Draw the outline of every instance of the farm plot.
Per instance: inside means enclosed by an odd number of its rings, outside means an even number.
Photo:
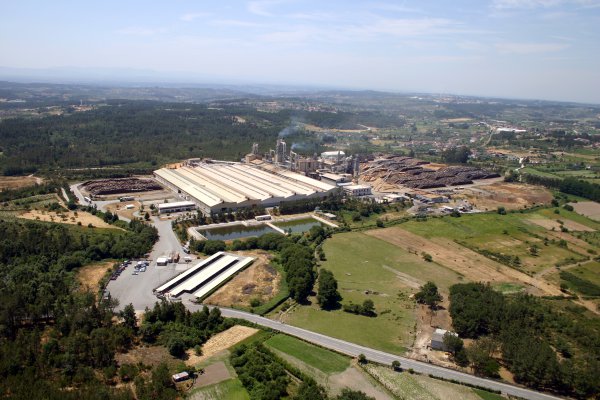
[[[371,364],[367,364],[364,369],[398,398],[404,399],[427,400],[480,400],[481,398],[471,388],[464,386],[434,379],[426,376],[409,374],[408,372],[396,372],[387,367]]]
[[[37,177],[29,176],[9,177],[11,176],[0,176],[0,190],[11,189],[16,189],[31,186],[42,183],[42,179]]]
[[[423,261],[420,256],[412,254],[403,249],[363,233],[353,232],[338,234],[327,240],[323,246],[328,261],[323,262],[322,267],[332,271],[338,282],[339,292],[343,298],[342,303],[362,304],[367,298],[374,302],[378,316],[373,318],[347,313],[341,310],[326,311],[320,310],[314,297],[309,298],[313,304],[298,306],[284,314],[284,320],[289,323],[335,337],[379,349],[396,353],[403,353],[413,342],[416,316],[414,303],[408,296],[434,275],[442,291],[446,291],[450,285],[460,282],[461,278],[459,274],[444,267]]]
[[[403,229],[396,227],[370,231],[366,234],[377,237],[413,253],[425,252],[431,255],[434,262],[448,268],[465,277],[468,281],[497,283],[504,282],[520,282],[529,286],[533,286],[547,294],[560,294],[560,290],[549,284],[536,280],[521,272],[501,264],[443,237],[438,237],[427,239]]]
[[[596,221],[600,221],[600,204],[596,202],[586,201],[587,202],[569,203],[573,207],[576,212],[589,218]]]

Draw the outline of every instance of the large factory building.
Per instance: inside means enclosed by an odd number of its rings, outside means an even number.
[[[277,206],[282,202],[321,197],[325,197],[337,187],[287,170],[274,167],[264,168],[246,164],[213,161],[199,163],[193,166],[184,166],[177,168],[163,168],[153,172],[158,181],[182,195],[185,199],[195,203],[204,215],[258,205],[266,207]]]

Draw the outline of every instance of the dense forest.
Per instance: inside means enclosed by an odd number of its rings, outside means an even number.
[[[114,390],[104,384],[116,374],[114,352],[129,349],[135,337],[131,314],[120,324],[113,319],[116,301],[97,301],[97,294],[83,291],[79,288],[74,273],[81,265],[100,259],[139,256],[150,249],[156,238],[155,228],[134,221],[124,230],[102,230],[56,224],[8,219],[0,222],[0,392],[18,399],[45,398],[53,399],[131,398],[130,393]],[[64,387],[72,388],[68,393],[63,392]]]
[[[0,136],[1,150],[0,167],[5,175],[14,175],[42,170],[103,167],[113,165],[130,165],[140,163],[150,170],[152,166],[167,162],[193,157],[206,157],[228,159],[236,159],[249,151],[252,143],[257,142],[264,151],[273,146],[279,132],[288,124],[289,116],[287,111],[275,113],[260,113],[249,107],[211,108],[205,105],[191,104],[174,104],[143,101],[119,101],[115,100],[90,111],[33,119],[17,118],[0,121]]]
[[[598,393],[600,370],[600,326],[597,319],[588,317],[580,307],[569,304],[563,308],[550,306],[544,300],[522,294],[507,296],[493,290],[490,286],[479,283],[456,284],[450,288],[450,313],[455,331],[462,337],[478,339],[470,348],[483,353],[480,357],[483,367],[479,372],[486,373],[485,365],[493,365],[492,355],[502,353],[502,362],[513,374],[516,381],[538,389],[548,389],[579,398],[587,398]]]

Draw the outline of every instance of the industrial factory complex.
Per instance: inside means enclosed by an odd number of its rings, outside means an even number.
[[[188,201],[195,203],[198,209],[205,215],[254,206],[261,206],[265,207],[278,206],[283,202],[314,198],[321,198],[336,190],[336,186],[309,177],[289,170],[272,165],[259,166],[252,164],[212,161],[187,162],[176,168],[164,168],[154,171],[154,175],[159,182],[175,191]]]

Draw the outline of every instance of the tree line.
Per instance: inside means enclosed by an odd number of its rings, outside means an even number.
[[[524,294],[507,296],[495,291],[488,285],[480,283],[454,284],[450,289],[450,313],[455,331],[462,337],[476,339],[472,352],[477,356],[472,359],[475,370],[484,374],[497,372],[498,368],[494,363],[493,355],[500,351],[502,355],[502,362],[513,374],[516,381],[537,389],[546,389],[579,398],[589,398],[597,395],[600,388],[597,378],[600,374],[600,323],[598,319],[587,317],[581,307],[570,305],[559,311],[555,311],[543,300]]]

